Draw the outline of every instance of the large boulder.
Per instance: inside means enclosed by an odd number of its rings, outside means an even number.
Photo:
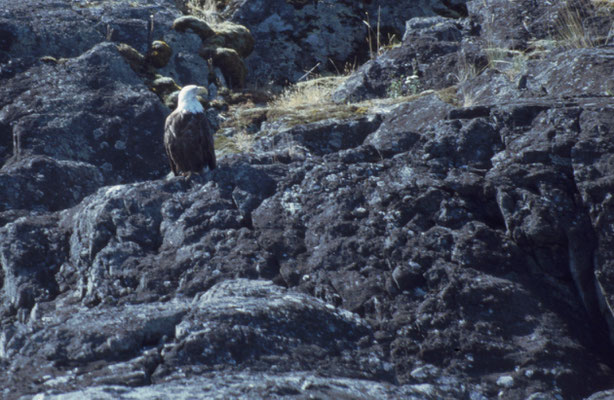
[[[368,61],[356,71],[333,93],[332,97],[335,102],[355,102],[369,99],[413,95],[427,89],[442,89],[457,83],[458,70],[464,57],[477,58],[468,40],[472,38],[471,24],[463,23],[437,16],[438,17],[416,17],[408,21],[401,45],[390,49],[374,59]]]
[[[118,183],[162,176],[166,169],[162,140],[162,131],[166,109],[120,55],[115,45],[103,42],[80,56],[57,64],[37,66],[5,82],[0,90],[4,105],[0,112],[2,123],[9,126],[13,137],[13,156],[18,159],[35,155],[44,155],[60,160],[71,160],[87,163],[98,167],[106,183]]]
[[[307,295],[287,290],[269,282],[243,279],[227,281],[214,286],[190,302],[183,300],[171,302],[99,308],[84,314],[73,306],[66,306],[62,312],[40,306],[31,312],[28,324],[3,333],[1,362],[10,360],[12,374],[3,376],[3,382],[27,393],[38,388],[25,385],[31,378],[40,382],[39,390],[65,391],[75,385],[124,385],[139,386],[149,383],[171,385],[179,378],[178,372],[183,369],[181,379],[189,379],[185,390],[191,391],[211,367],[230,372],[238,366],[268,375],[275,381],[284,382],[283,374],[309,375],[303,372],[305,368],[312,369],[317,365],[320,372],[343,378],[352,388],[327,389],[336,392],[353,391],[366,385],[365,379],[384,379],[375,391],[387,394],[387,398],[400,393],[420,393],[419,388],[395,388],[387,383],[387,368],[380,350],[374,353],[372,349],[374,339],[368,324],[356,315],[343,310],[336,310],[322,301]],[[38,363],[36,371],[25,381],[23,371],[33,359]],[[79,373],[62,370],[62,365],[79,365]],[[300,390],[308,393],[316,389],[304,385]],[[337,354],[334,360],[321,356],[331,353]],[[240,391],[255,390],[245,386]],[[434,393],[446,392],[433,388]],[[458,389],[447,388],[454,394]]]
[[[271,260],[253,244],[253,234],[250,230],[252,212],[264,199],[273,193],[278,168],[252,167],[240,160],[230,165],[223,165],[202,177],[195,177],[191,183],[178,178],[167,181],[150,181],[102,188],[68,212],[64,213],[63,226],[68,226],[71,232],[66,264],[59,274],[76,297],[89,304],[113,302],[120,297],[145,300],[171,294],[177,291],[192,295],[203,288],[207,288],[225,276],[272,277],[271,272],[275,270]],[[220,242],[219,237],[227,237],[226,241]]]
[[[16,210],[56,211],[76,205],[83,198],[94,191],[103,184],[104,180],[102,174],[94,165],[82,162],[66,160],[59,160],[46,156],[32,156],[13,160],[3,166],[0,170],[0,187],[2,188],[0,196],[0,213]],[[58,187],[58,182],[62,182],[67,187]]]
[[[23,310],[32,308],[36,302],[48,301],[54,298],[58,293],[58,285],[54,277],[65,257],[65,241],[62,237],[66,233],[57,227],[58,219],[57,215],[43,215],[38,217],[22,218],[0,228],[0,264],[3,270],[3,286],[2,309],[10,308]]]
[[[130,2],[78,1],[73,2],[63,1],[50,3],[42,0],[26,0],[17,2],[3,1],[4,6],[0,12],[0,55],[0,77],[11,76],[37,63],[38,59],[44,56],[50,56],[57,59],[77,57],[97,44],[105,40],[126,43],[144,53],[148,47],[150,15],[155,15],[154,29],[151,35],[154,39],[159,39],[168,31],[173,21],[180,13],[173,4],[162,0],[153,2],[142,0]]]
[[[611,167],[614,160],[611,136],[613,121],[611,104],[603,104],[602,106],[584,110],[575,122],[579,123],[580,132],[578,140],[570,150],[571,162],[573,169],[573,176],[583,203],[587,210],[592,227],[590,244],[586,244],[580,239],[574,243],[574,248],[580,250],[588,245],[593,252],[594,258],[584,260],[587,270],[584,276],[584,285],[589,288],[591,296],[594,288],[590,286],[594,283],[593,274],[595,275],[597,285],[596,290],[601,312],[605,315],[609,330],[610,341],[614,342],[614,310],[612,306],[614,299],[614,277],[613,252],[614,234],[611,229],[613,204],[611,195],[614,183],[613,171]],[[592,296],[589,300],[595,301]]]
[[[402,37],[405,21],[412,17],[432,15],[464,5],[464,1],[445,1],[435,0],[405,3],[389,0],[374,2],[336,1],[328,0],[306,1],[262,0],[247,2],[235,0],[228,3],[221,14],[234,22],[246,26],[251,32],[255,41],[254,52],[246,60],[250,75],[249,80],[261,84],[295,82],[310,70],[320,72],[341,70],[348,65],[355,65],[367,60],[372,52],[377,52],[378,44],[384,45],[393,35],[398,40]]]

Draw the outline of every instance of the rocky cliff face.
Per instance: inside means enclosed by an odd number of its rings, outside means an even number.
[[[4,1],[0,10],[0,364],[0,397],[8,399],[249,398],[485,399],[606,399],[614,385],[614,66],[611,3],[595,1],[564,3],[498,0],[397,2],[387,1],[218,1],[218,15],[202,8],[205,2],[144,1]],[[218,169],[186,178],[169,177],[161,130],[178,86],[190,83],[207,86],[211,121],[219,126],[218,145],[247,134],[251,151],[220,156]],[[355,60],[367,61],[313,105],[297,107],[261,104],[262,90],[240,91],[240,86],[297,80],[318,61],[323,75],[335,64]],[[381,31],[403,40],[369,54],[366,38],[376,33],[378,9]],[[200,20],[183,14],[200,6]],[[233,127],[243,114],[253,117]]]

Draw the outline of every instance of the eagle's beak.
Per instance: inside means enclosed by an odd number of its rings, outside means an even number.
[[[207,99],[208,97],[208,89],[202,86],[198,86],[197,92],[197,96],[200,97],[204,98],[202,99]]]

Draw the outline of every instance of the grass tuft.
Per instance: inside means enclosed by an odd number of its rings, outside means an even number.
[[[559,16],[555,25],[555,39],[563,46],[567,48],[593,48],[594,44],[584,25],[584,21],[589,11],[590,3],[581,2],[574,6],[568,3]]]
[[[280,111],[304,108],[316,105],[321,105],[331,103],[331,96],[334,89],[340,85],[347,77],[342,76],[340,77],[328,77],[318,78],[303,82],[300,82],[295,85],[285,89],[280,96],[273,100],[269,107]]]
[[[218,9],[216,0],[188,0],[186,4],[190,14],[200,18],[209,23],[216,23],[220,22],[220,18],[218,13]]]
[[[257,137],[255,134],[251,134],[243,130],[239,130],[231,136],[216,136],[215,145],[216,152],[219,156],[238,153],[248,153],[252,152]]]

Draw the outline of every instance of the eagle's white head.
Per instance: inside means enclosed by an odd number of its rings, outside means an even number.
[[[202,105],[198,100],[197,96],[201,91],[201,87],[194,85],[187,85],[181,89],[178,97],[178,101],[177,110],[184,110],[191,113],[200,113],[205,111]]]

